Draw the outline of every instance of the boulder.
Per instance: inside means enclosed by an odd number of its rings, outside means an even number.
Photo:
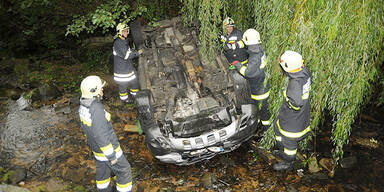
[[[13,174],[10,174],[9,179],[11,183],[11,184],[15,185],[19,183],[19,182],[24,180],[26,176],[27,170],[21,167],[16,167],[11,169],[10,168],[10,172]]]
[[[23,93],[17,101],[16,100],[18,108],[20,111],[25,110],[30,108],[31,104],[31,100],[24,97],[24,95]]]
[[[31,192],[27,189],[11,185],[6,185],[7,184],[3,185],[0,185],[0,192]]]

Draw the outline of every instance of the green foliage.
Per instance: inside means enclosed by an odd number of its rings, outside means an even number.
[[[254,163],[260,159],[260,157],[256,151],[250,150],[249,152],[252,158],[249,163],[249,164],[253,164]]]
[[[182,19],[183,19],[184,24],[190,26],[193,20],[197,18],[198,10],[198,4],[199,0],[184,0],[183,2],[184,6],[182,7],[181,12],[183,15]]]
[[[127,23],[148,10],[145,7],[139,6],[133,11],[130,6],[126,4],[121,0],[112,0],[98,6],[94,12],[90,12],[86,15],[74,15],[73,17],[72,24],[68,25],[67,28],[66,36],[69,35],[79,36],[80,33],[84,31],[88,33],[92,33],[101,28],[102,33],[107,33],[109,30],[114,28],[117,24],[121,22]]]
[[[9,178],[15,173],[13,171],[9,171],[2,167],[0,167],[0,184],[4,184],[8,182]]]
[[[112,51],[106,51],[95,49],[88,49],[85,54],[86,54],[87,61],[82,64],[82,70],[86,73],[93,71],[102,71],[107,72],[108,70],[108,60],[112,54]]]
[[[3,38],[4,48],[7,50],[13,50],[9,52],[18,56],[16,57],[27,56],[33,52],[39,52],[44,53],[47,51],[42,49],[55,49],[59,47],[58,44],[62,38],[59,36],[64,36],[64,30],[61,29],[61,24],[66,22],[66,16],[59,15],[60,11],[56,10],[63,8],[59,6],[57,1],[43,0],[23,0],[19,1],[12,1],[5,3],[0,6],[0,15],[1,13],[0,21],[3,25],[0,29]],[[33,46],[33,49],[25,50]],[[22,54],[18,54],[19,51]]]
[[[231,1],[227,0],[218,2],[211,0],[185,0],[183,10],[184,20],[190,21],[196,18],[200,21],[200,28],[201,54],[211,58],[215,57],[214,50],[219,49],[213,37],[219,34],[222,19],[228,15],[234,19],[238,28],[243,29],[254,28],[260,32],[262,41],[268,58],[268,63],[266,70],[270,77],[271,88],[269,101],[272,118],[276,118],[282,101],[281,90],[285,88],[287,81],[284,77],[278,64],[280,55],[286,50],[293,50],[302,54],[306,65],[312,72],[311,113],[311,126],[314,133],[318,132],[318,127],[324,119],[324,111],[330,111],[333,118],[332,140],[334,145],[333,156],[336,163],[343,155],[342,147],[348,143],[348,139],[351,132],[351,126],[362,105],[369,100],[371,86],[377,79],[378,66],[383,62],[384,56],[383,52],[384,30],[383,18],[384,4],[379,0],[339,1],[311,0],[296,1],[290,0],[275,1],[263,0],[237,0]],[[274,136],[273,129],[269,129],[262,143],[265,148],[271,148],[274,144]],[[300,145],[305,146],[305,142]]]
[[[65,92],[72,92],[77,90],[81,80],[82,74],[86,72],[79,69],[77,69],[81,66],[65,66],[58,63],[54,63],[46,61],[39,61],[41,66],[38,71],[34,71],[29,74],[29,82],[39,82],[39,84],[50,83],[54,84],[56,86],[60,89]],[[34,93],[31,91],[32,97]]]
[[[88,190],[84,189],[86,188],[80,185],[77,185],[73,187],[73,191],[76,192],[85,192]]]
[[[222,7],[222,0],[203,0],[199,5],[199,9],[198,18],[201,23],[199,37],[202,41],[201,42],[201,47],[200,52],[204,59],[212,60],[213,58],[208,56],[216,55],[214,54],[218,51],[219,43],[217,40],[219,35],[219,26],[221,26],[222,22],[220,15],[220,11]]]
[[[178,0],[138,0],[136,1],[138,5],[138,6],[145,7],[146,7],[146,11],[142,13],[142,15],[146,21],[149,21],[149,23],[153,24],[160,20],[161,19],[167,19],[168,17],[172,17],[178,14],[179,6],[180,4]]]
[[[147,11],[143,13],[143,15],[146,20],[153,21],[158,21],[160,19],[161,15],[159,14],[157,14],[157,9],[159,8],[157,4],[157,2],[153,1],[141,0],[137,0],[137,3],[142,6],[147,8]]]

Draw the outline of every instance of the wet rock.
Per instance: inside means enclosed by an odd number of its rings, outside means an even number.
[[[65,107],[61,107],[55,108],[55,110],[57,113],[70,114],[71,112],[70,106],[63,106]]]
[[[176,28],[174,28],[175,35],[177,39],[179,42],[183,42],[185,38],[185,36]]]
[[[194,50],[196,48],[194,46],[190,45],[185,45],[184,44],[183,49],[185,52],[190,52]]]
[[[349,157],[343,158],[340,162],[341,167],[344,168],[349,168],[353,167],[356,163],[357,162],[357,158],[355,156],[351,156]]]
[[[66,188],[66,185],[62,182],[54,178],[50,178],[46,184],[46,188],[45,186],[47,192],[51,192],[62,191]]]
[[[18,108],[21,112],[21,110],[25,110],[30,109],[31,104],[31,100],[24,97],[24,95],[23,93],[17,101],[16,100],[18,107]]]
[[[298,191],[293,185],[289,185],[287,191],[288,192],[298,192]]]
[[[214,184],[217,180],[216,176],[212,173],[208,173],[210,172],[206,173],[205,173],[202,178],[201,181],[204,187],[208,189],[210,189],[214,187]]]
[[[170,20],[161,20],[163,21],[159,21],[159,23],[160,27],[165,28],[165,27],[169,27],[173,26],[173,22]]]
[[[56,113],[60,113],[69,114],[71,113],[70,103],[70,99],[66,97],[64,97],[62,98],[56,102],[53,106],[56,112]]]
[[[175,40],[174,36],[175,37],[174,33],[173,28],[169,27],[170,28],[166,28],[164,32],[164,36],[166,44],[170,45],[175,44],[177,43],[170,41],[172,40],[170,39]]]
[[[86,170],[85,168],[81,168],[79,169],[69,169],[66,174],[65,177],[66,179],[71,181],[75,183],[80,183],[86,175]]]
[[[26,169],[19,167],[14,168],[10,169],[11,175],[10,173],[9,179],[11,183],[12,184],[14,185],[19,183],[21,181],[25,179],[27,171]]]
[[[0,144],[0,151],[1,155],[9,153],[11,159],[2,159],[2,160],[8,161],[13,165],[19,166],[25,168],[30,168],[32,165],[47,164],[45,157],[52,148],[55,142],[54,141],[59,132],[54,127],[59,121],[65,121],[65,119],[59,119],[51,107],[42,107],[42,108],[30,111],[22,111],[18,110],[18,105],[16,102],[10,101],[7,106],[8,112],[4,122],[0,122],[0,137],[2,142]],[[38,161],[42,161],[42,163],[38,163]]]
[[[0,185],[0,192],[31,192],[27,189],[11,185]]]

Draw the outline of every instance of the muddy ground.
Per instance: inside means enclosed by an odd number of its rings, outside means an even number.
[[[117,98],[111,97],[104,100],[107,110],[111,112],[114,128],[120,140],[125,155],[131,164],[132,168],[134,185],[133,191],[221,191],[225,192],[234,191],[331,191],[384,191],[384,161],[383,132],[384,122],[381,118],[384,109],[365,110],[361,116],[356,120],[349,143],[345,148],[343,168],[339,165],[331,178],[329,171],[320,166],[320,172],[310,173],[308,169],[308,162],[296,161],[295,170],[283,172],[273,171],[271,167],[257,152],[257,143],[253,140],[245,143],[233,152],[217,156],[210,160],[188,166],[178,166],[162,163],[153,157],[144,144],[144,135],[128,131],[136,122],[135,106],[126,106],[120,103]],[[20,184],[25,188],[35,191],[95,191],[95,165],[93,157],[82,134],[77,113],[78,104],[74,102],[64,102],[70,99],[65,96],[54,102],[68,103],[70,112],[67,116],[69,120],[56,126],[62,135],[62,145],[53,151],[51,156],[46,159],[45,173],[28,170],[27,177]],[[318,160],[331,158],[332,145],[330,139],[331,130],[330,123],[325,123],[312,144],[308,153],[303,153],[304,157],[313,154]]]

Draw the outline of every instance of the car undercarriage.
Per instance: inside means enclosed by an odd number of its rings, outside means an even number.
[[[204,60],[200,53],[197,31],[192,28],[185,27],[178,18],[162,22],[160,27],[154,28],[141,28],[136,22],[136,29],[131,28],[133,32],[133,39],[135,44],[144,51],[138,62],[138,71],[141,90],[136,96],[136,106],[140,123],[146,137],[145,142],[148,148],[154,156],[162,162],[180,165],[187,165],[212,158],[218,154],[230,152],[255,135],[258,123],[258,110],[251,102],[250,97],[249,86],[246,79],[235,70],[229,70],[228,63],[224,56],[220,54],[211,62]]]

